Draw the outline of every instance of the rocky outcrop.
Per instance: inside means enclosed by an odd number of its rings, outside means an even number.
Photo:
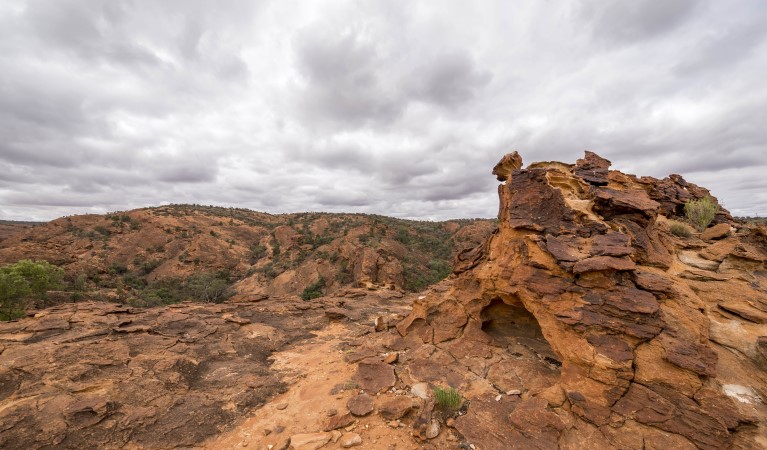
[[[506,155],[492,172],[500,179],[499,230],[482,245],[457,255],[456,278],[415,303],[411,315],[396,326],[414,352],[402,361],[413,381],[441,383],[477,393],[466,414],[456,419],[456,428],[480,448],[582,448],[585,441],[593,448],[761,448],[767,445],[767,377],[764,370],[765,313],[767,309],[767,242],[762,231],[738,225],[724,209],[716,218],[721,224],[701,238],[677,238],[668,231],[667,219],[681,220],[684,202],[710,194],[677,175],[661,180],[609,171],[610,162],[588,151],[576,164],[535,163],[522,170],[519,154]],[[431,373],[416,355],[431,346],[424,360],[443,367],[442,373]],[[494,402],[482,400],[490,391],[477,388],[489,384],[499,393]]]

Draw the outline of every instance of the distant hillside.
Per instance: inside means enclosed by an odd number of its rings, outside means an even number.
[[[305,213],[273,215],[243,209],[193,205],[171,205],[103,215],[85,215],[64,217],[36,227],[23,229],[0,242],[0,264],[12,263],[22,259],[43,259],[66,270],[68,294],[61,293],[62,299],[97,298],[122,301],[138,305],[160,305],[187,299],[218,301],[233,294],[244,296],[302,295],[309,298],[351,287],[419,291],[450,274],[453,257],[458,251],[477,246],[495,229],[495,221],[486,219],[457,220],[442,222],[410,221],[381,216],[357,214]]]
[[[0,220],[0,241],[5,239],[18,232],[28,228],[42,225],[47,222],[16,221],[6,220]]]

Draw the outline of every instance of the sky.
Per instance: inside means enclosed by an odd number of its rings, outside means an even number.
[[[275,213],[314,211],[371,213],[427,220],[496,216],[498,201],[492,166],[507,152],[518,150],[526,163],[553,160],[573,163],[589,149],[612,161],[614,169],[661,178],[675,172],[708,189],[735,215],[767,215],[767,6],[763,0],[674,0],[382,1],[2,0],[0,4],[0,219],[47,220],[66,215],[115,211],[172,203],[214,204]]]

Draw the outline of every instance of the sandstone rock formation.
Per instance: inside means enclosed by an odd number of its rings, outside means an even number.
[[[588,151],[576,164],[535,163],[522,170],[518,154],[506,155],[492,172],[500,179],[499,230],[484,244],[456,255],[456,277],[414,303],[411,315],[397,325],[402,341],[400,347],[409,349],[401,374],[409,381],[451,385],[467,393],[471,406],[455,423],[456,429],[481,449],[537,448],[609,448],[767,448],[767,360],[764,353],[767,330],[767,242],[764,231],[739,224],[723,209],[714,221],[723,224],[705,236],[712,241],[676,237],[668,231],[667,219],[680,219],[685,201],[710,194],[675,174],[662,180],[609,171],[610,162]]]

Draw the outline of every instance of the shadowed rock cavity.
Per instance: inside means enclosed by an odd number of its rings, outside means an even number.
[[[523,349],[529,351],[542,362],[558,371],[561,366],[561,361],[543,335],[540,325],[533,315],[520,303],[508,304],[499,298],[495,298],[488,306],[483,309],[481,314],[482,322],[481,329],[493,339],[493,343],[507,349],[515,356],[520,356]]]

